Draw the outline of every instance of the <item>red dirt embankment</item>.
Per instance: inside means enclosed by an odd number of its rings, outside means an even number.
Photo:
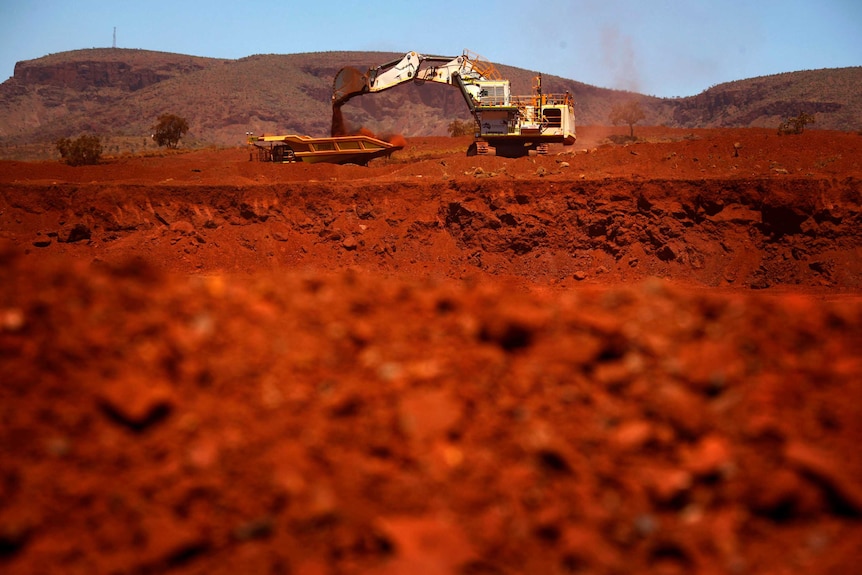
[[[651,141],[622,147],[600,145],[601,130],[583,130],[576,153],[517,159],[464,157],[467,141],[425,138],[368,167],[250,163],[245,150],[209,151],[154,158],[123,158],[79,170],[49,163],[2,163],[0,188],[0,569],[6,573],[612,573],[846,573],[862,560],[862,401],[862,276],[860,227],[862,136],[822,131],[789,138],[758,130],[678,132],[642,129]]]

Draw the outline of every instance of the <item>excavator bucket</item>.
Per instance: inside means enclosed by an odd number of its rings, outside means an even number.
[[[333,84],[333,91],[332,100],[334,105],[340,105],[356,95],[359,95],[368,91],[368,76],[357,69],[352,67],[344,67],[336,75]]]

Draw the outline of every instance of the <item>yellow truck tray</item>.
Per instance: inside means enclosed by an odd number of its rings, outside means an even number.
[[[249,143],[258,149],[259,160],[281,163],[301,162],[314,163],[321,162],[341,164],[350,163],[364,165],[375,158],[388,156],[401,147],[368,135],[357,135],[316,138],[302,135],[265,135],[249,137]]]

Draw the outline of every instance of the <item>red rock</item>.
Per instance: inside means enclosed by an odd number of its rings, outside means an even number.
[[[683,469],[673,468],[655,468],[648,471],[648,486],[650,493],[655,501],[660,504],[669,504],[682,494],[689,490],[694,482],[691,473]]]
[[[648,421],[642,420],[636,420],[623,423],[614,431],[612,438],[612,443],[623,451],[634,451],[643,448],[654,436],[653,424]]]
[[[658,415],[672,425],[677,432],[685,437],[693,438],[698,437],[705,433],[712,425],[711,416],[706,403],[699,394],[694,393],[681,386],[674,384],[666,384],[657,390],[649,399],[651,405]]]
[[[719,475],[731,471],[732,455],[729,443],[724,437],[717,435],[711,435],[703,438],[690,449],[685,452],[686,468],[696,476],[702,477]]]
[[[195,526],[186,523],[163,510],[148,510],[141,522],[144,538],[144,547],[136,558],[139,565],[144,568],[150,568],[163,569],[167,563],[202,551],[207,547],[208,542]]]
[[[469,560],[475,557],[475,552],[466,533],[458,526],[441,517],[433,516],[422,516],[418,517],[390,517],[380,518],[377,523],[382,533],[394,543],[394,557],[383,565],[379,573],[386,575],[400,575],[407,573],[418,575],[439,575],[455,573]]]
[[[862,514],[862,485],[857,478],[852,477],[839,461],[820,451],[814,447],[798,441],[790,441],[785,448],[784,455],[789,464],[815,480],[847,506],[848,510],[857,515]]]
[[[105,411],[121,423],[135,429],[143,429],[157,422],[166,416],[175,408],[176,402],[175,396],[168,386],[160,382],[135,377],[125,380],[118,380],[108,383],[99,394],[99,401]]]
[[[453,399],[448,391],[432,389],[414,391],[408,392],[400,402],[399,419],[402,430],[410,437],[423,442],[436,439],[441,437],[451,430],[461,417],[461,405]]]

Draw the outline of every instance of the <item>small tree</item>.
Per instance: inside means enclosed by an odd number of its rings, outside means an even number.
[[[72,166],[89,165],[93,165],[98,163],[100,159],[102,151],[102,147],[99,137],[92,135],[83,135],[74,140],[67,138],[62,138],[56,141],[55,145],[58,151],[67,164]]]
[[[189,131],[188,122],[184,118],[171,114],[163,114],[158,119],[157,123],[153,128],[153,138],[159,146],[166,146],[169,148],[176,148],[181,137]]]
[[[469,135],[473,134],[475,125],[474,121],[462,121],[455,119],[448,125],[447,130],[451,137],[456,137]]]
[[[645,118],[645,113],[640,104],[637,100],[629,100],[629,101],[615,105],[611,110],[609,118],[613,125],[617,125],[621,123],[629,125],[630,129],[630,137],[634,140],[633,125]]]
[[[797,117],[788,119],[782,122],[779,127],[778,132],[779,135],[790,134],[799,134],[803,133],[805,125],[812,123],[816,120],[813,115],[802,112]]]

